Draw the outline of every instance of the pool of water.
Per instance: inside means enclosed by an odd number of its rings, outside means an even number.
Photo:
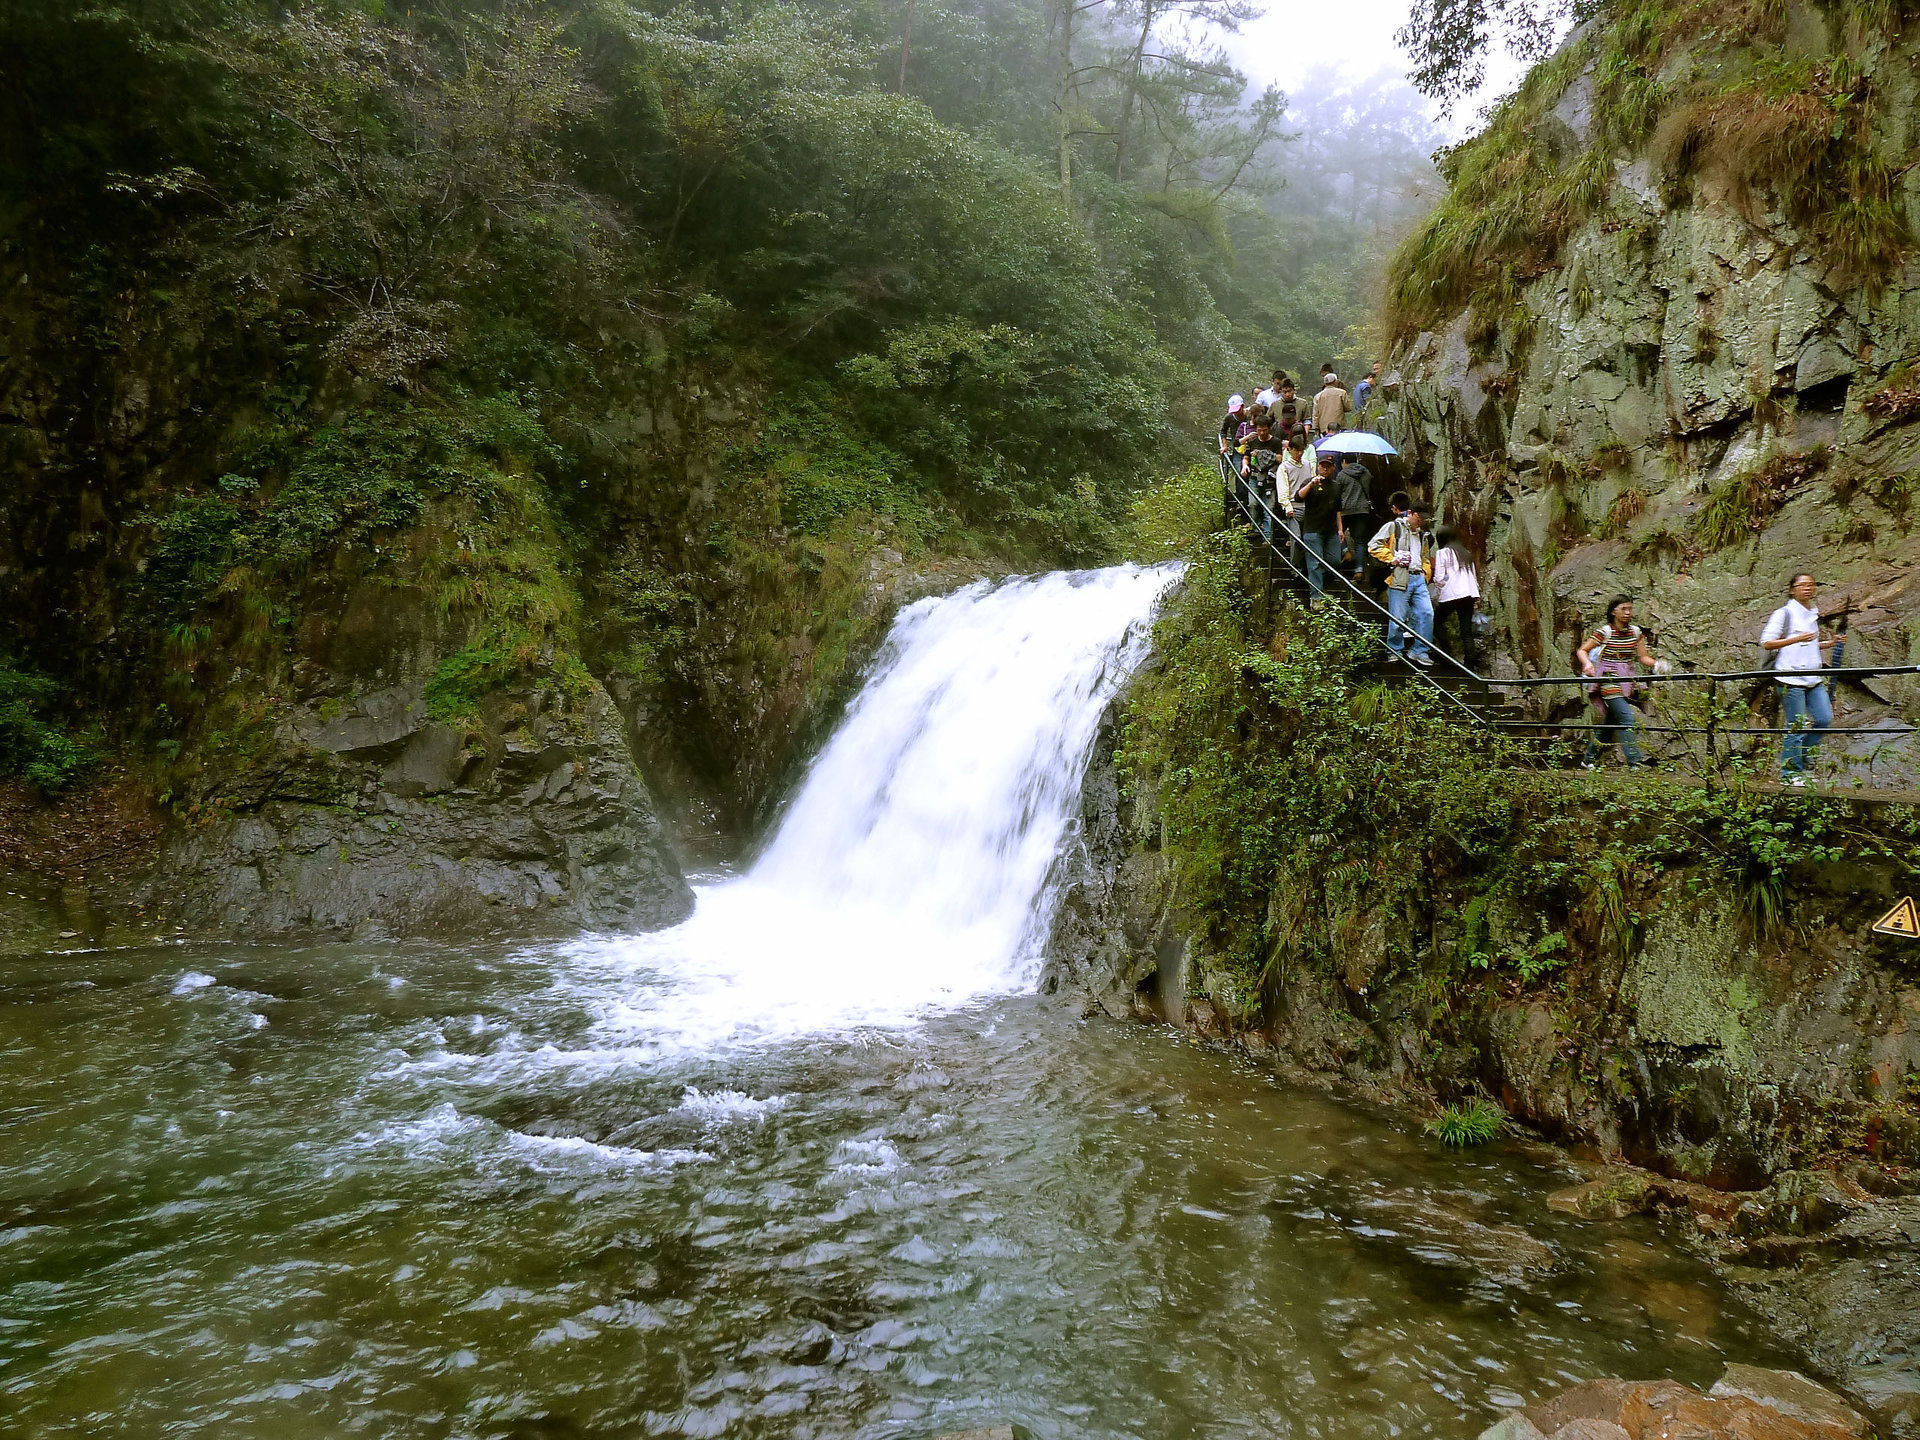
[[[587,942],[545,947],[395,945],[257,949],[163,946],[0,959],[0,1432],[9,1436],[432,1437],[912,1437],[1013,1420],[1040,1437],[1470,1437],[1507,1407],[1597,1374],[1713,1380],[1724,1360],[1778,1361],[1757,1321],[1648,1222],[1586,1223],[1547,1213],[1542,1196],[1570,1178],[1542,1152],[1513,1145],[1451,1155],[1406,1121],[1276,1082],[1243,1060],[1167,1031],[1088,1020],[1027,995],[991,995],[879,1025],[815,1017],[806,1026],[718,1025],[723,988],[700,986],[698,1043],[659,1044],[663,1014],[689,983],[644,944]],[[743,1012],[781,1013],[742,990]]]

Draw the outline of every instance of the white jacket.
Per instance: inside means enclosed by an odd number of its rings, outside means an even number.
[[[1481,594],[1475,567],[1459,561],[1450,547],[1443,546],[1438,549],[1434,562],[1433,582],[1437,588],[1436,603],[1468,598],[1479,598]]]

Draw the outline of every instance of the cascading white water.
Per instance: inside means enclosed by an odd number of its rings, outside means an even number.
[[[1146,622],[1175,568],[1121,567],[980,584],[908,607],[898,616],[869,681],[818,760],[764,853],[746,876],[702,889],[694,917],[672,931],[594,946],[594,954],[640,982],[604,1012],[598,1038],[661,1053],[697,1051],[848,1026],[899,1024],[928,1009],[1033,983],[1046,921],[1048,872],[1072,815],[1098,716],[1146,650]]]

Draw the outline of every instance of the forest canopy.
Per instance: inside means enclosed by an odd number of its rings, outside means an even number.
[[[1290,95],[1246,80],[1245,0],[866,0],[651,6],[620,0],[117,0],[17,0],[0,11],[0,250],[16,337],[7,384],[31,425],[0,437],[14,482],[0,505],[17,619],[0,644],[106,704],[162,669],[185,707],[214,655],[273,653],[317,600],[313,576],[390,554],[397,531],[430,522],[458,534],[438,592],[489,657],[563,648],[597,566],[632,580],[634,626],[653,625],[726,566],[736,595],[755,566],[817,566],[796,543],[868,514],[929,545],[1055,565],[1105,559],[1138,487],[1184,462],[1225,395],[1269,373],[1370,357],[1364,298],[1383,257],[1431,200],[1434,135],[1412,90],[1304,69]],[[658,387],[702,417],[701,459],[684,436],[665,465]]]

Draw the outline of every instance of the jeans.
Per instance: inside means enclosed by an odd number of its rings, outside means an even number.
[[[1395,655],[1401,654],[1409,638],[1403,626],[1410,625],[1415,634],[1411,658],[1420,659],[1428,654],[1433,632],[1434,611],[1425,577],[1416,571],[1406,572],[1405,588],[1389,588],[1387,592],[1388,610],[1395,623],[1388,626],[1387,645]]]
[[[1337,564],[1340,546],[1339,536],[1332,533],[1307,531],[1300,536],[1306,551],[1305,559],[1310,588],[1315,599],[1323,594],[1325,575],[1334,570]]]
[[[1821,738],[1820,733],[1831,725],[1833,717],[1829,695],[1824,685],[1804,686],[1781,684],[1783,724],[1793,732],[1783,737],[1781,757],[1783,779],[1811,769]]]
[[[1638,765],[1644,762],[1637,741],[1636,728],[1638,715],[1632,704],[1623,696],[1603,697],[1601,702],[1610,723],[1597,725],[1590,734],[1584,762],[1591,765],[1597,762],[1602,747],[1617,740],[1628,765]]]

